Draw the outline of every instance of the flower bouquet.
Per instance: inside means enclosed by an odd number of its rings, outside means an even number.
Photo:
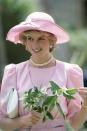
[[[77,91],[77,89],[73,88],[68,88],[70,89],[64,88],[60,88],[54,81],[50,81],[50,86],[51,84],[50,90],[51,88],[52,95],[48,95],[46,91],[42,88],[35,87],[34,89],[30,89],[29,91],[25,92],[24,97],[25,108],[28,108],[30,112],[31,111],[36,111],[43,114],[43,122],[47,120],[45,119],[49,119],[53,120],[54,119],[51,113],[51,112],[55,106],[56,106],[60,114],[61,114],[64,119],[65,127],[66,131],[75,131],[71,126],[69,122],[66,117],[66,116],[63,111],[60,105],[59,101],[59,97],[62,95],[68,99],[69,100],[74,99],[74,96]]]

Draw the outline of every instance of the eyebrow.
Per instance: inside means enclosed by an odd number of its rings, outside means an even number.
[[[23,36],[30,36],[30,34],[24,33],[23,32]]]
[[[48,37],[50,35],[46,34],[40,34],[39,38],[40,37]],[[24,33],[23,36],[28,36],[32,37],[32,34],[30,33]]]

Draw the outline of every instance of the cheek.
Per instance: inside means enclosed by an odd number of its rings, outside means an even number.
[[[45,50],[49,50],[50,46],[49,48],[49,43],[43,43],[43,47]]]
[[[49,48],[50,44],[50,42],[48,41],[43,41],[40,43],[41,47],[42,47],[46,49]]]

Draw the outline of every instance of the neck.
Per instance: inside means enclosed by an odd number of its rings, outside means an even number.
[[[32,61],[34,61],[36,63],[43,64],[43,63],[48,61],[52,56],[52,54],[48,53],[50,54],[38,55],[39,56],[33,55],[31,57]]]
[[[51,63],[53,60],[54,59],[52,55],[51,55],[47,58],[46,56],[45,59],[41,58],[43,59],[38,59],[37,62],[35,58],[34,60],[31,56],[30,61],[33,66],[35,66],[40,67],[45,66]]]

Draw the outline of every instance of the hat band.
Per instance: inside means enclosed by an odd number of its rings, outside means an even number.
[[[55,22],[47,20],[41,19],[31,19],[24,21],[19,24],[23,25],[32,24],[34,22],[39,22],[46,23],[55,24]]]

